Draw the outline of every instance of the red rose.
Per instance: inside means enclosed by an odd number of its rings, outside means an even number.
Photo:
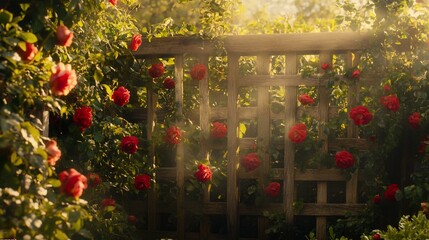
[[[359,70],[355,70],[353,71],[351,76],[356,79],[360,79],[361,75],[360,71]]]
[[[408,119],[410,126],[416,129],[419,128],[420,114],[417,112],[415,112],[411,114]]]
[[[72,31],[70,31],[67,27],[63,25],[59,25],[56,30],[57,44],[61,46],[67,47],[71,46],[72,40],[74,35]]]
[[[152,65],[149,69],[148,71],[150,76],[153,78],[157,78],[163,75],[165,71],[164,67],[162,63],[155,63],[157,64],[152,64]]]
[[[59,62],[56,66],[52,67],[51,71],[52,73],[50,79],[50,88],[53,94],[57,96],[64,96],[68,95],[71,90],[77,85],[77,77],[75,71],[72,69],[70,64],[63,65],[65,64]]]
[[[122,106],[126,105],[129,101],[130,97],[130,91],[125,88],[121,86],[121,87],[118,88],[113,92],[112,97],[114,101],[115,104],[122,107]]]
[[[252,171],[259,167],[261,163],[261,162],[257,154],[258,153],[250,153],[246,155],[242,158],[242,164],[246,172]]]
[[[381,196],[378,194],[374,196],[373,200],[372,200],[374,204],[380,204],[381,202]]]
[[[191,70],[190,73],[192,79],[196,80],[200,80],[204,79],[205,76],[207,71],[206,66],[203,64],[195,64]]]
[[[275,197],[279,195],[280,193],[280,183],[276,182],[270,182],[264,189],[265,194],[270,197]]]
[[[220,122],[214,122],[213,124],[212,122],[211,136],[214,138],[219,139],[224,138],[227,134],[227,129],[226,125]]]
[[[163,82],[163,84],[164,88],[169,89],[174,89],[175,87],[175,81],[171,78],[166,78]]]
[[[349,114],[350,118],[354,121],[355,125],[359,126],[361,125],[365,125],[369,123],[372,120],[373,116],[368,110],[366,107],[362,106],[358,106],[352,109],[351,110]]]
[[[421,141],[419,146],[418,151],[420,154],[424,154],[426,152],[426,148],[428,144],[429,146],[428,140],[429,142],[429,136],[425,136]]]
[[[326,63],[325,63],[321,65],[321,68],[324,70],[326,70],[330,68],[330,64]]]
[[[75,110],[75,114],[73,116],[73,120],[77,126],[78,125],[80,127],[81,131],[84,131],[85,129],[90,127],[92,120],[93,115],[92,114],[92,110],[91,108],[87,106],[84,106]]]
[[[212,173],[209,167],[203,164],[201,164],[198,166],[198,170],[194,173],[195,178],[199,181],[204,183],[205,182],[210,181],[212,177]]]
[[[397,184],[392,184],[388,186],[387,187],[384,193],[384,195],[385,199],[389,201],[396,201],[396,196],[395,198],[396,193],[399,189]]]
[[[308,95],[307,94],[303,94],[298,97],[299,102],[303,105],[309,105],[314,103],[314,99]]]
[[[58,148],[57,143],[55,140],[50,140],[46,145],[46,151],[48,154],[48,160],[47,158],[48,163],[52,166],[54,166],[61,156],[61,150]]]
[[[386,109],[391,110],[394,112],[396,112],[400,109],[399,100],[396,96],[392,95],[387,95],[389,96],[384,96],[380,98],[380,102]]]
[[[93,188],[97,187],[98,185],[102,183],[102,181],[100,177],[97,173],[88,173],[86,176],[88,181],[88,185]]]
[[[38,52],[38,50],[35,46],[34,44],[30,43],[25,43],[25,49],[23,49],[20,47],[18,47],[17,52],[19,56],[20,56],[23,61],[28,62],[32,61]]]
[[[385,84],[383,87],[384,91],[388,92],[389,91],[391,90],[391,86],[389,84]]]
[[[306,125],[302,123],[297,123],[289,129],[288,136],[290,140],[294,143],[299,143],[303,142],[306,138],[307,134],[306,129]]]
[[[72,168],[71,168],[68,173],[67,171],[62,171],[59,175],[59,179],[61,183],[60,189],[62,193],[75,197],[79,197],[83,194],[83,190],[87,188],[87,178],[74,169]]]
[[[141,34],[137,34],[133,36],[131,41],[128,46],[131,51],[137,51],[140,46],[142,43],[142,38]],[[115,4],[112,5],[116,5],[116,0],[115,0]]]
[[[116,201],[114,199],[108,198],[107,199],[103,199],[101,202],[101,204],[103,209],[109,206],[116,207]]]
[[[181,139],[181,131],[178,127],[174,126],[171,126],[166,130],[165,141],[168,143],[175,145],[179,143],[180,143]]]
[[[354,164],[354,159],[352,154],[347,151],[338,151],[335,156],[336,164],[339,168],[346,169],[352,167]]]
[[[110,3],[115,6],[117,5],[117,0],[109,0]]]
[[[150,175],[144,174],[140,175],[135,176],[134,183],[135,188],[138,190],[145,190],[150,188],[150,182],[151,178]]]
[[[381,236],[377,233],[372,236],[373,240],[380,240],[381,238]]]
[[[130,154],[134,154],[138,149],[138,138],[134,136],[124,136],[121,141],[121,145],[120,145],[123,152]]]
[[[128,222],[133,224],[137,222],[138,220],[138,218],[134,215],[128,215],[127,220]]]

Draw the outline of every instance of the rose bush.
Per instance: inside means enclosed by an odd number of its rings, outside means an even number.
[[[397,184],[390,184],[386,189],[384,193],[384,196],[386,200],[391,201],[396,201],[396,194],[399,190],[399,188]]]

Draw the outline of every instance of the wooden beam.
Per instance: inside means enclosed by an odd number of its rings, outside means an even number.
[[[320,33],[275,34],[269,35],[237,35],[224,37],[224,47],[228,53],[235,53],[243,55],[274,54],[287,52],[308,53],[312,53],[316,54],[321,51],[342,52],[349,50],[360,50],[365,48],[371,34],[366,33],[348,32],[322,32]],[[212,43],[208,41],[204,41],[195,37],[178,36],[166,38],[152,38],[150,41],[144,40],[138,51],[134,53],[135,57],[140,58],[156,55],[157,57],[168,56],[173,56],[179,54],[208,54],[213,53],[215,49]]]

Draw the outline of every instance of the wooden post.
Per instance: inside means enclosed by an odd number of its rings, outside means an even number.
[[[266,179],[269,175],[271,167],[269,155],[268,150],[270,143],[270,98],[269,91],[270,87],[264,86],[262,87],[258,87],[257,120],[257,140],[258,154],[261,158],[262,163],[260,167],[259,181],[261,192],[263,192],[264,185],[268,184],[269,179]],[[256,65],[256,73],[259,75],[270,75],[270,55],[258,55]],[[267,234],[266,236],[265,231],[268,226],[268,218],[259,215],[258,226],[258,232],[259,236],[258,239],[267,239]]]
[[[329,108],[330,94],[325,86],[321,84],[319,88],[319,121],[322,123],[327,123],[329,120]],[[327,236],[326,231],[327,226],[326,221],[326,216],[318,216],[316,219],[316,235],[319,240],[325,240]],[[317,203],[327,203],[327,182],[317,182]],[[324,133],[322,128],[319,128],[319,137],[323,142],[322,148],[322,152],[328,152],[328,139],[326,134]],[[320,55],[320,64],[327,63],[332,65],[332,55],[327,52],[321,52]]]
[[[155,155],[155,146],[153,142],[152,143],[153,137],[153,133],[156,122],[156,108],[157,98],[151,86],[153,83],[153,79],[151,79],[150,85],[147,91],[147,138],[150,144],[149,153],[149,158],[151,163],[155,166],[156,162]],[[156,207],[157,203],[156,194],[156,182],[152,188],[148,192],[148,228],[149,232],[155,232],[157,223],[157,214]],[[156,180],[156,175],[154,176],[155,180]]]
[[[238,202],[239,198],[238,196],[237,181],[238,159],[237,153],[238,151],[238,124],[237,93],[238,95],[237,87],[237,83],[239,71],[239,55],[228,54],[228,111],[227,109],[228,116],[227,125],[228,123],[228,130],[227,134],[228,138],[228,146],[227,187],[227,216],[228,238],[230,240],[238,239],[238,229],[239,225],[238,218]]]
[[[177,196],[177,232],[179,240],[185,240],[185,213],[184,206],[185,192],[184,188],[185,178],[184,150],[183,144],[181,141],[177,146],[176,153],[176,182],[178,191]],[[177,104],[176,115],[177,120],[176,124],[181,130],[184,125],[183,122],[183,66],[184,64],[183,55],[176,55],[175,58],[175,80],[176,84],[175,89],[175,100]]]
[[[293,143],[289,140],[288,135],[289,128],[294,125],[296,120],[297,102],[297,87],[286,87],[285,92],[285,117],[284,154],[285,157],[284,162],[284,175],[283,186],[284,184],[283,195],[284,209],[286,213],[287,224],[293,224],[294,220],[294,213],[293,208],[295,188],[294,164],[295,152],[295,148]],[[297,72],[297,57],[296,53],[288,53],[286,56],[286,68],[285,75],[295,75]]]
[[[199,83],[199,99],[200,107],[199,112],[201,132],[200,138],[201,144],[201,152],[203,157],[202,161],[209,161],[209,151],[207,142],[209,137],[210,127],[209,119],[210,115],[209,98],[209,93],[208,72],[203,79]],[[209,216],[204,214],[200,225],[200,229],[201,239],[208,239],[210,235],[210,220]],[[203,206],[210,202],[210,184],[205,184],[203,188]],[[203,64],[208,68],[208,56],[198,56],[199,63]]]
[[[346,203],[357,203],[358,179],[358,170],[357,168],[350,180],[346,184]],[[353,108],[357,106],[359,97],[359,80],[351,80],[352,82],[348,84],[349,89],[348,90],[347,103],[348,101],[348,109],[349,111]],[[351,67],[356,67],[358,63],[359,55],[355,55],[351,52],[348,52],[346,58],[346,69],[353,68]],[[358,138],[358,129],[357,127],[350,118],[347,130],[347,138]],[[359,163],[355,163],[356,165]]]

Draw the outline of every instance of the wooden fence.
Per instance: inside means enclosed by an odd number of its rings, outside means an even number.
[[[297,61],[301,55],[318,55],[320,63],[332,63],[334,55],[342,53],[345,57],[345,68],[352,68],[358,64],[360,53],[365,46],[367,35],[358,33],[308,33],[296,34],[229,36],[224,39],[224,45],[228,61],[227,76],[227,107],[209,107],[209,79],[206,78],[199,82],[200,124],[203,139],[209,137],[211,120],[220,119],[226,120],[228,128],[227,139],[227,193],[226,202],[210,201],[210,189],[206,188],[201,202],[197,203],[185,201],[185,181],[192,173],[185,172],[184,147],[182,143],[177,146],[175,167],[159,167],[156,173],[156,181],[167,179],[174,180],[177,188],[177,208],[168,210],[157,201],[156,187],[152,188],[144,205],[140,202],[135,202],[131,208],[143,209],[148,218],[147,228],[141,231],[144,239],[159,239],[163,238],[182,239],[267,239],[265,232],[268,226],[268,219],[262,215],[262,211],[286,212],[287,223],[293,223],[298,216],[311,216],[315,218],[316,234],[319,240],[327,239],[327,218],[331,216],[342,216],[349,212],[356,213],[364,207],[358,201],[358,186],[359,174],[358,169],[350,179],[340,169],[311,169],[299,170],[295,168],[295,145],[287,137],[288,129],[295,124],[301,112],[306,111],[321,122],[326,122],[338,113],[338,107],[330,106],[330,94],[326,88],[327,80],[322,78],[303,78],[298,75]],[[159,58],[163,57],[174,58],[174,66],[176,86],[174,99],[178,102],[177,113],[182,113],[184,91],[183,87],[185,58],[190,56],[197,57],[200,62],[207,65],[209,57],[213,55],[214,49],[211,43],[188,37],[173,37],[175,38],[154,39],[150,42],[143,43],[135,57],[140,58]],[[269,162],[270,155],[265,151],[258,151],[264,160],[259,169],[251,174],[243,172],[239,165],[238,149],[248,147],[256,141],[259,146],[269,146],[271,120],[284,120],[284,167],[274,169]],[[267,175],[280,182],[283,190],[281,202],[267,203],[257,207],[250,207],[240,202],[240,180],[245,179],[257,179],[263,181]],[[326,152],[339,150],[343,147],[358,147],[363,150],[368,146],[364,139],[358,139],[358,129],[352,124],[347,124],[345,138],[328,139],[323,131],[319,130],[319,138],[324,140],[322,151]],[[294,202],[297,198],[297,184],[303,182],[315,182],[316,198],[315,203],[304,203],[300,211],[294,211]],[[317,106],[308,107],[304,110],[296,104],[299,86],[317,86],[319,100]],[[270,111],[270,89],[273,85],[285,87],[284,111],[277,113]],[[257,91],[257,105],[249,107],[238,106],[238,93],[240,87],[255,87]],[[328,203],[328,187],[330,182],[345,182],[345,203]],[[148,140],[150,140],[156,123],[155,112],[156,102],[153,93],[148,92],[147,104]],[[251,238],[242,236],[240,232],[240,220],[242,216],[252,216],[256,221],[257,235]],[[239,59],[246,56],[256,56],[256,75],[239,76]],[[257,136],[253,138],[239,138],[238,125],[244,119],[257,121]],[[187,232],[186,213],[196,208],[200,209],[202,215],[199,232]],[[270,62],[273,55],[285,56],[285,70],[283,75],[270,75]],[[160,213],[173,211],[176,218],[174,231],[162,231],[160,220]],[[210,218],[215,215],[222,216],[226,223],[226,231],[225,235],[211,233]],[[349,86],[347,101],[349,106],[355,106],[358,102],[360,85],[368,80],[362,78],[358,83]],[[202,142],[201,150],[207,158],[210,147]],[[183,122],[176,122],[180,127]]]

